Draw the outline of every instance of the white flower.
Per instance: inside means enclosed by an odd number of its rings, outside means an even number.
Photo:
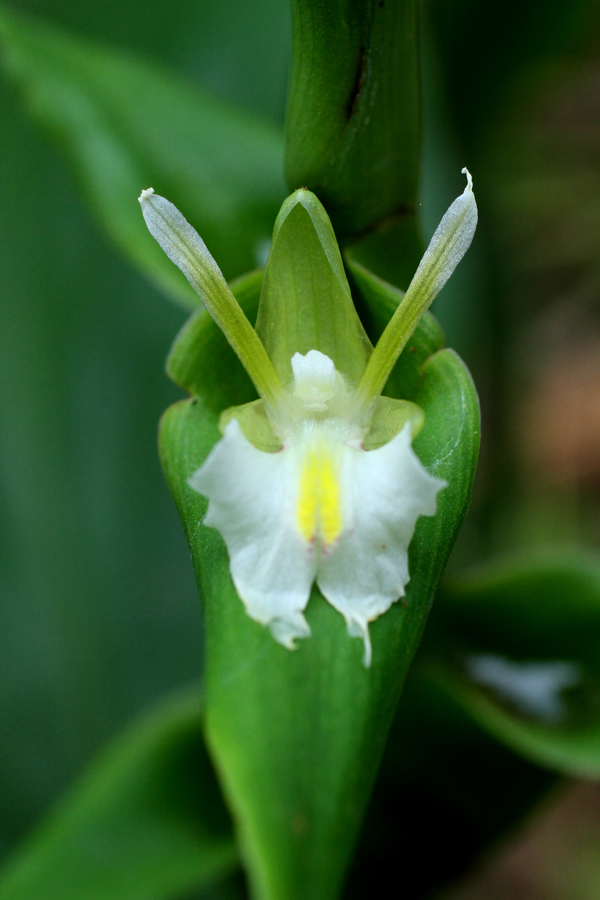
[[[314,350],[303,356],[297,353],[291,361],[294,373],[293,394],[308,398],[293,418],[282,416],[279,432],[283,449],[272,454],[256,449],[245,437],[237,420],[233,418],[202,467],[189,479],[190,486],[210,499],[205,523],[218,529],[227,544],[233,581],[250,617],[270,627],[275,639],[292,650],[295,638],[309,637],[310,629],[303,614],[307,605],[314,579],[326,600],[345,617],[350,634],[365,639],[364,665],[370,666],[371,654],[368,625],[404,594],[408,578],[408,548],[418,516],[435,514],[437,493],[446,483],[428,474],[411,448],[410,422],[387,444],[369,452],[363,450],[359,425],[334,413],[349,405],[345,387],[328,357]]]
[[[469,173],[466,189],[445,214],[404,297],[376,347],[372,349],[354,309],[330,223],[317,199],[301,190],[286,201],[276,223],[274,241],[299,205],[310,215],[319,241],[315,253],[324,253],[336,298],[315,297],[309,309],[292,306],[298,339],[327,342],[304,352],[281,352],[289,347],[287,323],[281,321],[281,293],[268,302],[263,324],[266,346],[244,316],[202,240],[173,205],[148,190],[139,198],[150,231],[196,289],[251,376],[263,399],[225,412],[221,420],[223,436],[188,483],[210,500],[204,524],[219,529],[228,549],[232,579],[250,617],[269,627],[276,640],[291,650],[296,639],[311,635],[304,614],[314,581],[327,601],[344,616],[350,635],[364,639],[364,666],[372,664],[368,624],[404,595],[409,578],[408,549],[419,515],[435,515],[437,494],[447,483],[429,474],[411,448],[413,433],[422,425],[423,413],[413,404],[379,396],[398,356],[423,314],[459,262],[471,242],[478,217]],[[385,438],[374,443],[377,449],[365,449],[374,433]],[[281,255],[272,271],[286,271]],[[267,447],[258,449],[267,430]],[[334,359],[321,350],[332,346]],[[284,334],[279,342],[276,327]]]

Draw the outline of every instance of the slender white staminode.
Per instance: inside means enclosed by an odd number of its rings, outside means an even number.
[[[476,229],[478,214],[472,187],[473,181],[467,169],[463,168],[462,173],[467,175],[467,185],[463,192],[449,207],[435,231],[405,295],[378,342],[370,359],[358,390],[360,408],[366,413],[372,402],[382,391],[394,365],[423,315],[450,277],[470,246]]]
[[[199,235],[174,205],[164,198],[154,193],[153,188],[141,192],[139,200],[148,229],[171,260],[178,266],[202,300],[208,311],[219,326],[248,372],[261,396],[274,405],[281,401],[283,393],[281,385],[263,345],[238,304],[217,264]]]

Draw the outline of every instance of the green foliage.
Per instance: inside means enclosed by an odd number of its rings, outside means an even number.
[[[30,716],[31,739],[3,735],[3,762],[13,747],[39,745],[47,706],[55,711],[56,747],[22,760],[23,799],[42,791],[41,757],[50,773],[61,753],[73,768],[130,708],[121,694],[139,698],[146,669],[138,665],[141,645],[153,647],[171,609],[147,622],[139,609],[153,580],[151,520],[165,545],[172,539],[147,459],[152,438],[144,414],[170,397],[150,373],[157,373],[165,334],[178,326],[175,312],[151,320],[153,298],[117,267],[114,279],[103,275],[115,260],[77,251],[79,219],[62,200],[60,176],[27,193],[30,176],[24,152],[16,215],[1,251],[9,277],[22,196],[30,201],[49,234],[32,227],[23,290],[4,310],[3,408],[22,423],[3,442],[4,546],[9,554],[21,539],[23,567],[34,574],[13,592],[12,568],[6,581],[9,609],[1,673],[11,678],[21,646],[31,647],[21,666],[33,673],[47,643],[59,644],[48,694],[77,697],[64,713],[38,689],[17,695],[18,714]],[[387,382],[389,396],[408,398],[426,410],[425,427],[414,444],[423,461],[451,482],[434,520],[421,520],[411,550],[412,579],[406,608],[399,604],[372,627],[376,658],[371,673],[360,668],[359,647],[315,590],[307,613],[314,635],[291,656],[246,617],[229,581],[227,557],[218,534],[199,525],[204,503],[185,484],[218,437],[219,414],[227,405],[253,401],[254,387],[206,312],[198,311],[179,336],[169,357],[169,375],[196,398],[169,409],[162,426],[162,455],[185,524],[203,594],[208,631],[208,730],[255,883],[271,897],[329,897],[339,890],[408,664],[417,646],[434,588],[468,501],[478,436],[476,400],[468,377],[431,316],[425,316]],[[380,867],[414,851],[414,871],[422,870],[424,847],[438,858],[420,887],[431,891],[522,816],[552,780],[551,771],[597,778],[600,773],[599,575],[597,561],[574,555],[493,565],[442,589],[416,669],[394,723],[363,842],[378,844],[353,887],[357,896],[373,894]],[[188,308],[198,301],[145,232],[134,197],[151,184],[187,212],[229,278],[262,263],[273,219],[283,196],[280,134],[147,64],[2,12],[0,30],[4,65],[34,117],[60,141],[105,231],[157,285]],[[420,256],[414,203],[418,154],[418,93],[414,2],[294,1],[295,40],[287,140],[289,185],[313,187],[346,237],[370,229],[344,253],[362,323],[374,342],[400,301]],[[158,898],[208,883],[237,866],[229,824],[201,739],[197,702],[164,712],[112,750],[14,858],[0,883],[0,897]],[[534,3],[525,4],[525,29],[514,29],[516,4],[500,11],[498,28],[489,29],[489,11],[469,1],[434,5],[466,159],[491,195],[495,172],[481,161],[504,155],[501,128],[490,142],[486,121],[511,100],[506,85],[546,47],[570,38],[582,1],[541,20]],[[520,699],[473,677],[472,658],[500,658],[518,678],[538,665],[566,664],[580,677],[558,693],[560,716],[552,721],[524,710]],[[514,309],[500,302],[501,329],[478,293],[466,290],[445,320],[495,369],[494,415],[508,380],[502,357]],[[416,823],[434,793],[468,819],[481,840],[467,854],[451,816],[437,833]],[[263,273],[255,271],[231,286],[249,321],[255,322]],[[105,633],[122,635],[121,671],[112,684],[114,645],[84,639],[98,625],[93,610],[106,609]],[[72,282],[54,262],[54,229],[82,268]],[[72,362],[72,353],[94,358],[101,329],[124,330],[123,342],[100,345],[97,368]],[[79,428],[88,454],[70,455],[65,444]],[[144,522],[111,512],[139,504],[144,497]],[[9,820],[17,803],[4,802],[12,769],[2,766],[3,803]],[[242,40],[269,54],[272,39],[254,34]],[[242,94],[257,106],[258,82],[246,76]],[[69,491],[79,484],[90,505],[84,516]],[[491,486],[503,505],[506,485],[496,471]],[[179,581],[165,579],[155,593],[180,593]],[[424,788],[419,803],[409,803],[415,780]],[[36,472],[27,494],[22,465]],[[181,670],[161,658],[157,674]],[[387,819],[382,798],[399,800]],[[179,646],[175,629],[163,642]],[[493,333],[493,354],[481,349]]]
[[[415,0],[338,0],[329,4],[308,0],[292,0],[292,63],[286,124],[286,174],[290,190],[304,186],[315,192],[328,210],[338,235],[358,233],[415,202],[420,144],[417,12]]]
[[[435,682],[424,673],[424,640],[411,667],[392,726],[363,827],[344,900],[360,900],[366,896],[383,897],[389,893],[389,886],[398,876],[398,866],[401,861],[403,884],[412,886],[405,891],[411,899],[436,897],[435,891],[475,864],[479,855],[518,823],[557,781],[557,777],[520,757],[485,731]],[[436,616],[437,598],[426,631],[427,636]],[[435,862],[424,866],[424,858],[430,858],[435,851]]]
[[[155,697],[200,677],[202,661],[202,624],[187,548],[157,461],[156,422],[163,409],[179,395],[163,374],[164,360],[172,337],[183,321],[183,312],[156,294],[104,241],[74,190],[61,159],[39,137],[6,84],[0,84],[0,168],[3,175],[3,226],[0,253],[3,286],[0,307],[0,417],[3,423],[0,451],[0,621],[0,854],[3,858],[107,741]]]
[[[142,189],[152,186],[189,211],[213,254],[218,257],[226,277],[231,278],[256,265],[284,192],[282,177],[282,142],[278,131],[214,99],[188,83],[149,64],[20,17],[3,9],[0,13],[0,42],[6,71],[20,87],[32,115],[60,141],[91,204],[104,229],[137,266],[167,294],[189,308],[196,306],[199,300],[148,233],[134,200]]]
[[[160,446],[163,465],[190,542],[207,624],[206,665],[207,737],[223,777],[225,791],[239,827],[244,855],[259,898],[330,898],[338,895],[406,672],[420,639],[435,588],[468,505],[478,448],[478,404],[469,374],[453,352],[440,350],[436,332],[428,323],[414,334],[422,354],[409,354],[407,366],[414,369],[414,394],[406,395],[425,410],[425,424],[414,445],[420,458],[436,476],[446,478],[450,486],[439,495],[437,516],[420,520],[410,550],[411,579],[405,602],[396,604],[371,627],[375,661],[368,672],[360,663],[361,646],[348,638],[342,618],[314,591],[306,614],[313,634],[293,654],[276,644],[267,630],[248,618],[231,582],[227,553],[219,533],[200,524],[207,502],[188,487],[187,479],[198,468],[218,437],[217,414],[202,387],[203,372],[210,381],[212,361],[188,344],[194,363],[196,396],[169,409],[162,420]],[[236,401],[236,383],[224,378],[230,404]],[[198,351],[207,343],[203,335]],[[212,324],[204,319],[206,332]]]
[[[213,884],[237,869],[238,861],[230,824],[203,741],[201,703],[197,688],[173,697],[138,722],[109,746],[76,786],[22,846],[0,875],[0,899],[8,900],[161,900]]]
[[[567,774],[598,779],[600,773],[600,563],[596,557],[573,551],[530,554],[514,560],[491,562],[461,579],[447,584],[439,599],[428,640],[429,674],[485,730],[534,762]]]

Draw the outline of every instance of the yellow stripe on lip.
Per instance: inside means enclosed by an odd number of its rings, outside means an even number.
[[[341,491],[339,479],[339,468],[337,454],[331,452],[331,448],[319,442],[308,447],[303,459],[300,478],[297,512],[297,523],[300,534],[308,542],[312,542],[318,537],[327,546],[333,544],[341,534],[343,526],[341,503]]]

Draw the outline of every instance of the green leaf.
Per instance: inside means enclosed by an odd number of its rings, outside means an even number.
[[[519,824],[557,781],[557,776],[528,762],[481,729],[452,699],[429,678],[421,675],[421,662],[424,640],[411,667],[392,726],[354,860],[345,900],[357,900],[366,896],[386,896],[388,884],[396,878],[400,861],[404,883],[418,885],[421,897],[435,897],[437,891],[473,864],[490,845]],[[423,866],[423,847],[436,848],[435,859]]]
[[[434,617],[429,666],[430,675],[486,730],[518,752],[537,763],[567,774],[596,778],[600,776],[600,560],[580,552],[563,550],[531,555],[514,560],[493,562],[461,581],[446,585]]]
[[[9,861],[0,876],[0,900],[167,900],[181,893],[208,886],[232,873],[239,863],[229,820],[203,741],[201,703],[198,689],[177,695],[140,720],[114,742],[88,770],[78,784]]]
[[[272,247],[266,267],[256,327],[283,385],[292,381],[291,359],[295,351],[305,355],[312,349],[317,349],[331,358],[337,370],[356,385],[363,373],[372,349],[354,306],[335,235],[328,216],[318,199],[308,191],[298,190],[285,201],[275,224]]]
[[[198,88],[157,67],[117,51],[106,49],[2,9],[0,13],[0,40],[4,69],[20,88],[30,113],[60,141],[103,228],[134,263],[172,298],[193,309],[199,300],[147,232],[136,199],[142,189],[152,186],[188,212],[228,279],[255,267],[269,238],[272,223],[285,193],[282,176],[282,139],[277,130],[206,95]]]
[[[305,186],[316,192],[327,208],[338,234],[358,233],[415,202],[420,145],[420,111],[417,13],[415,0],[340,0],[334,3],[323,3],[318,0],[294,0],[292,7],[292,63],[286,125],[286,174],[290,190]]]
[[[361,662],[362,646],[349,638],[343,620],[314,588],[306,613],[313,634],[293,654],[276,643],[268,631],[247,616],[231,582],[227,553],[219,533],[201,525],[207,502],[187,486],[187,479],[200,465],[219,436],[217,417],[210,398],[202,390],[202,376],[214,365],[208,357],[197,357],[199,396],[171,407],[162,419],[160,442],[162,463],[190,543],[205,614],[206,646],[207,737],[237,822],[255,896],[264,900],[330,900],[339,894],[406,673],[420,639],[436,585],[469,502],[479,443],[478,404],[472,382],[459,358],[448,349],[437,353],[439,332],[427,321],[413,336],[424,353],[406,357],[415,370],[405,383],[415,385],[408,398],[425,410],[425,425],[414,446],[424,465],[450,485],[439,494],[437,516],[420,519],[410,549],[411,579],[406,597],[370,626],[374,653],[372,668],[366,671]],[[236,402],[234,388],[226,403]]]

